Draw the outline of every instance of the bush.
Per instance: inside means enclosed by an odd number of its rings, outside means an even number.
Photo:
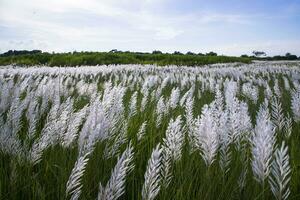
[[[153,54],[147,53],[135,52],[137,53],[129,52],[122,52],[114,51],[112,52],[82,52],[60,53],[40,53],[29,55],[8,56],[4,56],[0,57],[0,65],[16,64],[23,65],[38,65],[61,66],[74,66],[89,65],[130,64],[146,64],[169,65],[182,65],[191,66],[209,64],[217,63],[240,62],[247,63],[252,62],[250,58],[233,57],[225,56],[217,56],[215,52],[211,52],[206,55],[200,54],[196,54],[189,52],[185,55],[177,51],[172,54],[162,53],[159,51],[155,51],[151,53]]]

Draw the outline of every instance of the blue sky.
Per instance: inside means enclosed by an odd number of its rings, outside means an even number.
[[[49,1],[43,0],[0,0],[0,53],[12,49],[39,49],[50,52],[77,51],[107,51],[114,49],[136,51],[147,51],[160,50],[164,52],[183,51],[203,52],[214,51],[220,54],[231,55],[251,54],[252,50],[260,50],[265,51],[270,55],[284,54],[290,52],[300,56],[300,0],[254,0],[250,1],[242,0],[212,0],[208,1],[200,0],[53,0]]]

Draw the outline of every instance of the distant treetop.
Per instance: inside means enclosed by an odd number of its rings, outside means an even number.
[[[10,50],[2,54],[0,54],[0,56],[9,56],[24,55],[28,55],[42,53],[42,51],[40,50],[34,50],[30,51],[26,50]]]
[[[267,54],[263,51],[253,51],[252,54],[253,52],[254,56],[259,57],[263,56],[267,56]]]

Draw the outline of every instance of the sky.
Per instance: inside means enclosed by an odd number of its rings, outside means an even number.
[[[264,51],[269,55],[283,55],[288,52],[300,56],[300,0],[189,0],[0,0],[0,53],[11,49],[20,50],[28,50],[37,49],[50,52],[91,51],[108,51],[112,49],[147,52],[158,50],[165,52],[180,51],[184,53],[188,51],[205,53],[211,51],[226,55],[237,55],[246,54],[250,55],[253,50]]]

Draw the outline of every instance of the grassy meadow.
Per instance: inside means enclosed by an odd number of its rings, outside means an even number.
[[[247,64],[216,64],[199,67],[184,67],[172,66],[158,67],[151,65],[120,65],[108,66],[58,67],[36,66],[25,68],[6,66],[0,68],[0,199],[29,199],[33,200],[54,199],[156,199],[164,200],[217,199],[300,199],[300,63],[266,63]]]

